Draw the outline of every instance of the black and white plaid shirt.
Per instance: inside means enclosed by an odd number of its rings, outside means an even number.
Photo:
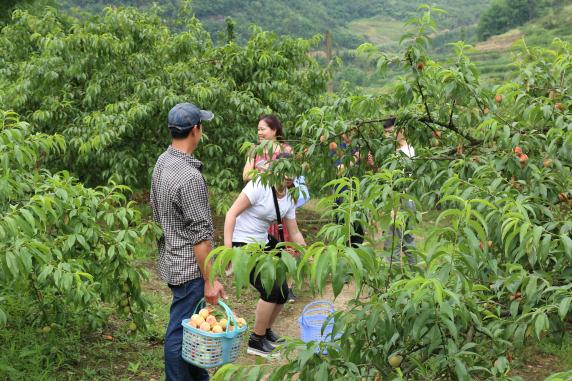
[[[158,159],[153,172],[150,200],[154,219],[163,228],[163,235],[158,242],[159,251],[158,272],[161,279],[172,285],[179,285],[201,276],[193,246],[208,239],[214,245],[213,238],[214,228],[208,200],[208,195],[206,183],[201,173],[202,163],[191,155],[178,151],[170,146]]]

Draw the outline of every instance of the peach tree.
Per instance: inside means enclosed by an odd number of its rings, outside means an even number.
[[[422,17],[410,20],[411,31],[402,38],[403,54],[389,57],[366,44],[359,49],[376,60],[378,68],[400,69],[402,74],[389,90],[380,95],[343,94],[322,107],[309,109],[296,123],[299,140],[294,161],[278,160],[272,167],[275,177],[312,168],[307,174],[310,183],[323,184],[332,194],[322,200],[325,218],[342,220],[342,224],[326,223],[320,232],[322,241],[295,249],[301,253],[298,262],[282,247],[280,256],[269,255],[256,248],[226,250],[220,247],[211,254],[220,273],[232,261],[237,289],[248,285],[248,273],[253,269],[260,272],[263,282],[270,284],[273,278],[289,278],[320,294],[330,281],[336,296],[351,277],[357,292],[344,311],[337,312],[333,318],[332,343],[290,341],[283,346],[285,365],[224,366],[214,379],[309,379],[331,380],[354,379],[416,379],[425,380],[518,379],[510,375],[515,350],[546,335],[563,338],[572,300],[572,193],[572,96],[569,89],[572,65],[572,47],[558,40],[549,49],[524,46],[514,61],[518,74],[512,81],[491,87],[483,83],[477,69],[465,54],[470,47],[460,41],[452,45],[453,57],[446,64],[433,60],[427,50],[435,26],[432,15],[440,10],[428,7]],[[391,249],[401,245],[398,239],[381,234],[390,224],[421,236],[413,252],[419,263],[410,267],[403,255],[392,263],[382,241],[389,239]],[[395,135],[385,137],[382,123],[392,115],[397,118],[396,125],[417,152],[411,159],[396,153]],[[357,221],[366,228],[366,243],[352,247],[348,242]],[[415,202],[417,213],[402,207],[405,201]]]
[[[129,191],[127,187],[113,184],[92,188],[86,187],[64,170],[53,174],[44,168],[44,163],[51,155],[61,155],[67,148],[62,136],[34,133],[30,124],[20,120],[18,114],[0,110],[0,165],[2,169],[0,180],[0,310],[0,326],[14,328],[17,321],[48,331],[53,325],[63,329],[70,327],[92,329],[103,326],[111,312],[128,317],[137,327],[145,327],[144,316],[148,303],[141,293],[141,283],[147,276],[145,271],[133,265],[135,252],[146,235],[157,229],[141,219],[141,214],[128,199]]]
[[[294,118],[308,108],[315,106],[324,89],[328,74],[306,52],[319,41],[318,37],[309,40],[281,37],[256,29],[244,46],[231,41],[216,45],[190,9],[180,9],[178,31],[172,31],[156,13],[138,11],[132,8],[107,8],[102,12],[80,21],[50,8],[41,16],[35,16],[23,11],[16,11],[11,22],[0,31],[0,107],[13,110],[32,122],[40,132],[61,134],[69,144],[65,154],[46,163],[52,168],[67,168],[88,185],[105,183],[110,177],[116,182],[147,189],[155,160],[170,142],[166,122],[168,110],[178,102],[191,102],[213,111],[217,117],[205,129],[206,140],[197,153],[206,164],[205,173],[211,187],[226,191],[237,188],[236,174],[242,169],[243,157],[238,153],[237,144],[255,139],[257,117],[263,113],[277,113],[287,125],[293,125]]]

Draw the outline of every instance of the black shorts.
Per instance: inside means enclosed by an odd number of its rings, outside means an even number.
[[[255,279],[255,269],[253,269],[250,274],[250,282],[253,287],[258,291],[262,300],[269,303],[280,304],[285,304],[287,300],[289,288],[285,279],[281,285],[276,280],[274,283],[272,288],[269,293],[264,289],[260,276]],[[265,250],[270,250],[274,248],[278,242],[270,238]],[[232,245],[234,247],[238,247],[245,246],[246,243],[237,242],[233,242]]]

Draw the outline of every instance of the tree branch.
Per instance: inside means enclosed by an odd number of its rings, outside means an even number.
[[[422,117],[417,120],[421,122],[427,124],[427,123],[436,125],[445,128],[454,132],[460,136],[467,140],[472,144],[470,145],[478,145],[482,143],[483,141],[482,140],[473,138],[473,137],[462,132],[452,123],[452,119],[449,124],[436,121],[434,121],[429,118]]]

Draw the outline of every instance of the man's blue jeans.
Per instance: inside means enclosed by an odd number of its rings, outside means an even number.
[[[166,381],[205,381],[209,380],[208,372],[204,369],[193,366],[182,359],[182,345],[183,333],[182,320],[190,317],[197,304],[204,295],[204,282],[202,278],[197,278],[180,285],[174,286],[168,286],[172,289],[173,298],[170,310],[170,318],[165,337],[164,348],[164,354]]]

